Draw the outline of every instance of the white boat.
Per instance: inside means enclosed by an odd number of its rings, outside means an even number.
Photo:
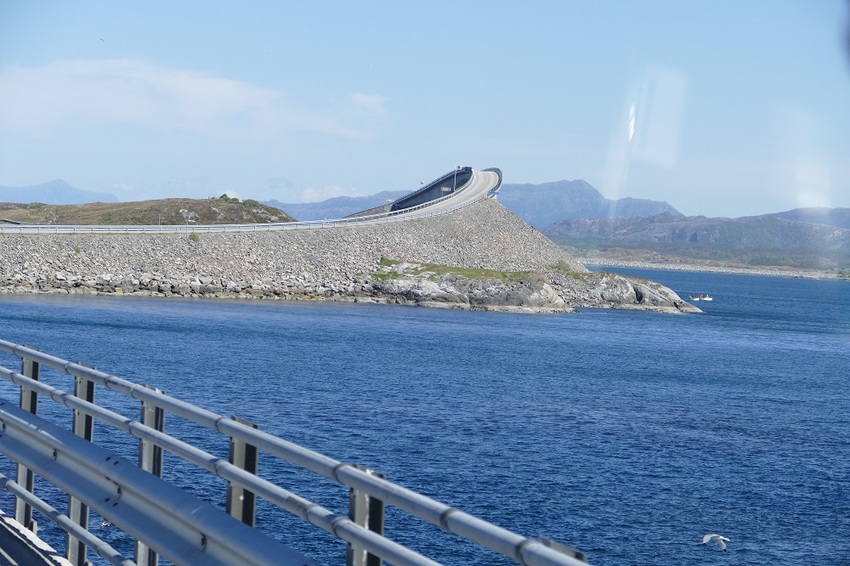
[[[690,295],[690,300],[693,301],[713,301],[713,297],[710,295],[706,294],[692,295],[694,294]]]

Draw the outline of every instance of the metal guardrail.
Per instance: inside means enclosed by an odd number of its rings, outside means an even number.
[[[497,174],[498,178],[497,184],[496,184],[495,188],[491,189],[489,193],[491,195],[495,195],[500,188],[503,182],[503,175],[502,171],[498,168],[489,168],[482,170],[485,172],[492,172]]]
[[[70,534],[66,554],[74,564],[85,565],[86,546],[112,564],[128,564],[127,559],[87,531],[89,506],[137,540],[136,563],[156,565],[159,553],[176,564],[314,564],[312,562],[249,526],[253,525],[253,497],[261,498],[348,542],[348,565],[380,564],[381,560],[404,565],[435,565],[434,561],[383,536],[383,505],[390,505],[528,566],[583,565],[584,554],[547,539],[537,540],[521,536],[394,483],[362,467],[342,462],[262,431],[240,419],[219,415],[169,396],[149,386],[138,385],[115,376],[0,339],[0,350],[22,359],[21,373],[0,366],[0,377],[20,387],[21,407],[0,399],[0,452],[18,463],[18,482],[0,476],[0,484],[17,495],[16,520],[34,530],[31,506],[35,506]],[[349,517],[340,516],[255,474],[259,450],[331,479],[350,489]],[[228,481],[228,512],[222,511],[161,480],[163,450]],[[177,415],[230,439],[230,459],[223,460],[164,432],[166,414]],[[139,467],[91,442],[95,420],[140,440]],[[141,422],[95,404],[95,387],[105,388],[142,403]],[[33,473],[45,478],[70,495],[69,518],[33,496]],[[75,424],[70,432],[37,416],[39,398],[50,399],[73,410]],[[38,381],[41,366],[75,377],[75,390],[72,394]]]
[[[474,170],[470,167],[463,167],[459,166],[451,172],[445,174],[437,179],[404,196],[396,199],[393,204],[391,210],[403,210],[409,207],[395,208],[406,201],[414,200],[418,197],[435,189],[450,179],[454,179],[452,189],[449,194],[455,192],[466,185],[472,180]],[[457,177],[459,173],[469,173],[470,177],[458,187],[457,184]],[[420,204],[425,204],[435,199],[432,199]]]
[[[434,200],[401,210],[385,212],[367,216],[328,220],[324,220],[261,224],[177,225],[36,225],[30,224],[0,225],[0,234],[30,234],[51,233],[55,234],[118,233],[186,233],[275,231],[282,230],[316,229],[355,225],[366,225],[405,220],[412,218],[425,218],[445,214],[469,205],[468,202],[431,213],[425,210],[462,193],[476,179],[476,175],[482,172],[474,171],[469,181],[452,193]],[[487,172],[494,171],[498,172],[498,184],[480,196],[485,199],[492,192],[498,189],[502,181],[501,170],[487,168]]]

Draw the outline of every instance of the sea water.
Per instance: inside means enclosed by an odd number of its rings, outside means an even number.
[[[246,417],[270,432],[342,461],[367,465],[403,485],[526,536],[543,535],[585,551],[591,564],[850,564],[850,283],[701,273],[629,270],[668,285],[685,298],[692,293],[711,293],[715,301],[697,303],[705,314],[681,315],[590,309],[572,315],[528,315],[365,305],[92,297],[0,296],[0,338],[93,366],[132,381],[157,385],[169,394],[218,413]],[[389,508],[386,534],[446,564],[509,564],[508,560]],[[344,546],[319,530],[261,503],[257,527],[329,565],[343,563]],[[346,490],[309,472],[260,460],[260,474],[343,515],[348,511]],[[225,486],[184,470],[168,458],[166,478],[220,505]],[[93,521],[93,531],[132,556],[128,536]],[[209,436],[173,419],[168,428],[203,445]],[[706,533],[719,533],[731,539],[727,552],[700,542]],[[136,446],[95,433],[131,458]],[[217,442],[206,449],[226,456],[226,446]],[[2,365],[16,367],[14,358],[0,357]]]

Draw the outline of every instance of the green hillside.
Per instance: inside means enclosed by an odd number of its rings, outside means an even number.
[[[549,225],[543,232],[557,243],[583,250],[600,250],[608,248],[647,250],[667,256],[734,263],[753,266],[779,266],[809,269],[833,269],[846,270],[850,265],[850,230],[833,225],[789,219],[779,215],[767,215],[733,219],[723,218],[684,217],[666,213],[649,217],[611,218],[582,220],[566,220]],[[835,218],[843,218],[842,209],[836,209]],[[806,217],[802,212],[795,217]]]
[[[78,205],[60,205],[0,203],[0,218],[31,224],[90,225],[126,225],[231,224],[292,222],[292,218],[281,210],[250,199],[242,201],[224,196],[218,198],[202,199],[177,198],[131,202],[82,204]]]

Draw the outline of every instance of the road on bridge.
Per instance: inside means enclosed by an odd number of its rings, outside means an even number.
[[[493,192],[498,190],[501,184],[501,174],[496,170],[473,170],[471,180],[456,191],[435,200],[402,210],[368,216],[332,220],[263,224],[182,225],[154,225],[140,226],[90,225],[0,225],[0,233],[89,233],[96,232],[119,233],[134,233],[138,232],[157,233],[213,232],[240,231],[266,231],[321,228],[359,224],[373,224],[385,222],[393,222],[410,218],[420,218],[449,212],[466,206],[476,201],[486,198]]]

